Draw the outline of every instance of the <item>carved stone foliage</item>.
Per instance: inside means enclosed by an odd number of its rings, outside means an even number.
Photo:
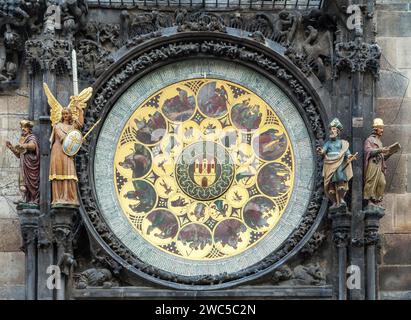
[[[326,236],[324,232],[320,232],[316,231],[300,252],[303,256],[310,256],[314,254],[321,246],[326,238]]]
[[[234,59],[257,67],[269,73],[290,90],[299,103],[302,111],[306,115],[307,125],[313,136],[316,146],[322,145],[325,134],[325,129],[318,106],[300,81],[288,72],[286,67],[273,60],[273,58],[244,45],[224,40],[197,40],[173,42],[170,39],[170,43],[156,48],[152,48],[133,57],[97,88],[91,107],[86,110],[86,130],[110,108],[110,100],[130,78],[147,68],[167,59],[173,60],[182,57],[187,58],[199,55]],[[112,251],[137,270],[163,281],[178,283],[188,285],[207,285],[220,284],[238,279],[243,279],[270,267],[288,254],[302,239],[310,230],[320,212],[320,208],[323,200],[323,193],[321,179],[322,160],[318,157],[316,171],[314,179],[314,192],[299,227],[290,236],[277,251],[273,253],[257,264],[251,267],[234,274],[221,274],[217,276],[206,275],[190,277],[179,276],[156,268],[141,261],[117,239],[103,219],[100,212],[92,190],[93,180],[88,173],[89,169],[91,154],[94,148],[86,144],[77,157],[77,163],[79,175],[79,185],[84,211],[87,217],[104,242],[109,245]]]
[[[41,0],[36,1],[32,0],[6,0],[0,2],[0,86],[4,86],[10,84],[18,85],[16,81],[19,69],[23,61],[24,54],[26,57],[26,62],[29,69],[29,73],[33,73],[33,67],[40,67],[40,69],[49,68],[53,70],[60,66],[66,71],[71,68],[66,66],[69,56],[65,53],[70,44],[64,40],[55,40],[58,33],[68,40],[72,39],[73,35],[85,26],[88,10],[86,0],[65,1],[61,2]]]
[[[128,40],[125,45],[128,48],[135,46],[144,42],[150,39],[156,38],[161,36],[161,32],[159,31],[154,31],[156,32],[151,32],[147,34],[142,35],[138,35]]]
[[[203,11],[186,14],[185,9],[178,9],[175,14],[175,23],[177,26],[177,31],[181,32],[184,31],[207,31],[226,32],[226,28],[223,19],[219,16],[213,13],[203,12]]]
[[[318,263],[312,263],[305,266],[303,265],[299,265],[292,269],[288,266],[284,265],[274,271],[273,275],[271,279],[272,283],[276,285],[283,286],[313,285],[319,286],[326,284],[326,273],[323,267]]]
[[[114,62],[114,59],[110,56],[112,52],[116,50],[121,46],[120,37],[120,24],[108,24],[99,22],[89,21],[78,35],[78,40],[75,47],[77,53],[78,61],[79,78],[86,81],[92,82],[105,70]]]
[[[378,245],[380,240],[379,230],[380,224],[380,220],[385,214],[385,209],[378,206],[368,205],[364,210],[365,223],[364,242],[365,245]]]
[[[282,11],[278,13],[267,12],[247,13],[208,12],[203,10],[189,12],[185,9],[178,9],[173,13],[155,11],[131,15],[126,12],[122,15],[124,23],[123,28],[128,32],[128,37],[132,38],[146,34],[151,34],[162,28],[176,26],[178,32],[197,31],[210,31],[226,33],[227,27],[248,31],[251,38],[258,42],[264,43],[265,38],[275,41],[286,47],[286,55],[307,75],[314,72],[320,80],[326,80],[331,73],[331,66],[330,62],[333,55],[333,32],[336,28],[336,18],[317,10],[313,10],[303,15],[297,11]]]
[[[22,236],[23,242],[21,249],[22,251],[27,252],[28,245],[35,245],[38,237],[38,218],[40,214],[40,211],[36,209],[22,209],[20,205],[17,211],[20,223],[21,232]]]
[[[31,74],[36,70],[46,70],[59,71],[59,69],[66,70],[71,70],[71,56],[72,46],[70,41],[64,40],[54,40],[50,41],[38,40],[29,40],[25,42],[26,64],[29,74]]]
[[[106,47],[108,49],[114,49],[120,47],[119,39],[120,33],[120,24],[109,24],[98,22],[88,22],[85,27],[84,34],[84,38],[91,40],[101,45]]]
[[[160,29],[161,28],[169,27],[173,26],[173,16],[171,13],[161,12],[154,10],[149,12],[134,14],[128,14],[127,12],[123,12],[123,17],[125,26],[128,30],[128,35],[131,39],[136,36],[146,34]]]
[[[19,67],[23,58],[24,46],[24,41],[31,35],[39,31],[41,24],[41,18],[44,11],[45,7],[43,2],[22,0],[8,0],[0,2],[0,86],[16,84],[16,80]]]
[[[80,71],[78,76],[83,80],[92,80],[96,78],[114,62],[114,58],[110,57],[110,52],[97,43],[93,41],[89,40],[81,40],[77,45],[76,50],[78,57],[78,67]]]
[[[342,69],[346,69],[350,72],[364,72],[368,71],[378,78],[379,74],[380,65],[381,49],[377,43],[371,44],[355,41],[337,43],[335,49],[336,58],[335,61],[335,72],[334,76],[337,78]]]
[[[347,247],[351,241],[351,214],[344,205],[335,209],[331,209],[328,216],[332,221],[332,239],[336,247],[339,248]]]

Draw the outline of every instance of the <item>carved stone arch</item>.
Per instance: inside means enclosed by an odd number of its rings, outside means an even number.
[[[196,58],[211,58],[236,62],[259,73],[283,90],[297,108],[307,128],[310,138],[313,154],[316,147],[323,144],[327,119],[324,104],[319,95],[304,75],[285,57],[266,46],[250,39],[241,38],[223,33],[199,32],[188,32],[157,38],[153,41],[147,41],[131,49],[101,75],[94,86],[94,94],[86,114],[85,131],[99,119],[104,119],[117,99],[137,80],[156,69],[175,62]],[[113,233],[101,213],[101,209],[97,200],[94,179],[94,161],[95,149],[101,126],[99,125],[90,141],[78,154],[77,162],[81,200],[81,213],[90,234],[101,246],[108,256],[124,267],[127,278],[131,279],[138,277],[162,285],[178,289],[205,290],[225,288],[254,280],[270,272],[284,263],[302,249],[318,227],[325,212],[327,202],[323,196],[323,191],[321,175],[322,161],[321,157],[316,158],[310,199],[298,227],[288,237],[279,248],[257,263],[233,274],[226,274],[195,276],[182,276],[162,270],[142,261],[121,242]]]

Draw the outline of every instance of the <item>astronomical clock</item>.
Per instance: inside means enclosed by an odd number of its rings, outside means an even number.
[[[21,146],[7,142],[7,156],[4,174],[15,176],[16,192],[21,191],[28,202],[18,202],[16,210],[20,222],[26,262],[25,294],[27,299],[193,298],[204,297],[347,299],[377,298],[379,281],[387,294],[387,264],[378,270],[379,223],[385,212],[381,206],[369,207],[365,198],[374,178],[366,180],[370,159],[363,146],[374,124],[370,115],[384,114],[383,99],[377,99],[381,49],[376,42],[375,24],[378,17],[374,1],[358,1],[360,7],[346,0],[241,1],[91,0],[39,1],[8,1],[2,9],[4,41],[0,41],[0,91],[8,93],[2,100],[10,119],[10,134],[20,135],[16,115],[7,111],[14,101],[28,105],[27,120],[21,122],[23,136],[7,138],[16,141],[30,132],[39,139],[37,149],[19,159]],[[400,98],[403,78],[394,72],[391,77]],[[62,272],[50,289],[50,265]],[[400,143],[390,145],[384,159],[400,149]],[[347,277],[363,279],[351,289],[347,287]],[[387,191],[394,192],[389,179],[398,176],[388,169]],[[388,130],[387,140],[394,139],[396,130]],[[382,120],[377,118],[375,126],[381,134]],[[391,128],[396,122],[387,118],[383,120]],[[403,157],[395,155],[401,167]],[[382,170],[378,179],[382,191]],[[5,289],[21,290],[20,281],[18,286]]]
[[[131,255],[160,274],[171,278],[176,277],[192,283],[201,283],[206,276],[221,282],[242,273],[247,273],[280,250],[302,222],[314,185],[314,156],[311,138],[303,118],[295,104],[280,87],[252,69],[216,59],[195,59],[164,66],[136,81],[126,89],[107,112],[95,143],[93,171],[96,198],[102,217],[110,230]]]

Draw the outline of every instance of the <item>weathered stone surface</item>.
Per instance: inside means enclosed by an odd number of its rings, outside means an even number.
[[[380,233],[384,234],[385,233],[390,233],[394,232],[394,222],[395,212],[396,204],[395,206],[396,198],[396,194],[390,193],[384,194],[383,205],[385,209],[385,213],[384,217],[381,218],[380,223]]]
[[[0,264],[1,268],[0,277],[0,287],[12,285],[20,285],[24,284],[25,280],[25,256],[23,252],[0,252]]]
[[[411,125],[409,124],[407,125],[391,125],[385,126],[383,135],[382,140],[384,146],[388,146],[398,141],[401,145],[401,149],[400,153],[405,154],[411,153]],[[395,154],[398,155],[399,153]]]
[[[381,290],[406,291],[411,290],[411,266],[381,266],[379,269],[379,281]]]
[[[411,193],[402,194],[396,195],[394,223],[394,227],[397,232],[411,232]],[[409,247],[408,250],[411,251],[411,247]]]
[[[383,265],[411,265],[411,234],[386,234],[383,241],[384,245],[382,250],[383,254]]]
[[[4,286],[0,287],[0,300],[24,300],[25,298],[25,286],[23,285],[17,285],[13,286]]]
[[[407,88],[409,80],[408,79],[407,73],[404,69],[400,72],[396,70],[392,67],[387,66],[380,71],[380,78],[376,85],[376,96],[379,98],[397,98],[402,99],[407,92]]]
[[[18,94],[20,95],[12,95],[8,97],[8,111],[11,113],[18,114],[22,114],[22,116],[24,116],[28,114],[29,103],[29,99],[26,93],[22,94],[24,95]]]
[[[411,49],[411,37],[409,38],[397,38],[397,57],[396,62],[395,64],[397,68],[411,68],[411,60],[409,56],[409,53]]]
[[[27,118],[27,114],[25,113],[13,113],[13,111],[9,111],[11,112],[6,116],[5,115],[1,116],[0,121],[0,128],[2,128],[2,131],[7,130],[7,131],[12,130],[20,131],[20,121]]]
[[[407,233],[411,232],[411,210],[408,208],[411,208],[411,193],[397,194],[392,193],[388,193],[384,195],[384,200],[383,204],[385,208],[385,216],[379,221],[381,222],[380,229],[381,233]]]
[[[15,167],[16,171],[19,166],[19,159],[15,157],[13,153],[5,148],[6,141],[10,141],[13,145],[14,144],[18,141],[19,133],[16,131],[7,131],[9,132],[3,131],[5,132],[0,132],[0,147],[5,151],[0,154],[0,168],[10,170],[10,169]],[[3,185],[4,181],[2,180],[0,183],[0,185]]]
[[[0,196],[0,222],[2,218],[3,219],[9,219],[11,218],[16,219],[18,218],[16,208],[14,203],[12,202],[15,201],[20,200],[21,197],[17,196]]]
[[[394,66],[397,65],[397,51],[398,39],[402,39],[401,38],[391,37],[377,37],[377,42],[380,46],[382,51],[382,53],[385,58],[390,64]]]
[[[3,168],[1,168],[0,175],[0,187],[0,193],[1,197],[18,196],[21,198],[21,194],[19,190],[18,179],[19,179],[19,175],[18,170],[7,170]]]
[[[407,156],[407,187],[406,189],[408,193],[411,193],[411,156],[409,153]]]
[[[411,36],[411,12],[398,11],[394,11],[388,10],[390,11],[377,11],[377,29],[379,36],[407,37]]]
[[[381,98],[377,99],[376,108],[376,115],[384,120],[385,125],[398,124],[409,124],[411,121],[411,99],[404,99],[400,98]]]
[[[401,11],[407,11],[409,8],[409,4],[407,3],[398,3],[394,4],[378,4],[376,8],[378,10],[386,10],[386,11],[390,10]]]
[[[406,165],[407,155],[395,154],[390,157],[387,162],[386,181],[386,187],[385,191],[392,193],[405,193],[406,191],[407,172]]]
[[[20,226],[18,219],[0,219],[0,252],[8,252],[19,251],[22,244]]]
[[[402,75],[406,79],[408,79],[408,82],[411,78],[411,68],[406,69],[402,68],[400,69],[398,69]],[[405,97],[410,98],[411,98],[411,85],[408,85],[408,87],[405,93]]]
[[[411,291],[381,291],[379,294],[379,299],[382,300],[411,300]]]

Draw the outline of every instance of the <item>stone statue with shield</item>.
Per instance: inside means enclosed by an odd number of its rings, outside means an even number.
[[[51,108],[52,133],[50,138],[51,148],[51,155],[49,176],[52,186],[52,205],[60,204],[78,206],[79,204],[77,193],[77,177],[74,160],[74,156],[80,148],[83,141],[83,137],[80,131],[84,123],[84,118],[83,113],[87,102],[90,98],[92,94],[92,88],[90,87],[85,89],[78,95],[70,97],[70,101],[68,107],[64,108],[53,95],[45,82],[44,85],[44,90]]]

